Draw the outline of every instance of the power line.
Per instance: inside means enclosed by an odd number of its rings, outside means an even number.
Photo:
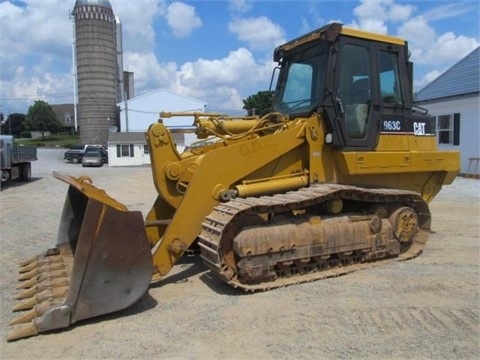
[[[74,93],[54,93],[50,94],[46,94],[22,95],[24,97],[10,97],[0,98],[0,101],[20,101],[31,100],[32,98],[49,97],[72,97]]]

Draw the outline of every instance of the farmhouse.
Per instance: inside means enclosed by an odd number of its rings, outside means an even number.
[[[120,120],[118,132],[110,132],[108,138],[109,162],[109,166],[126,166],[150,164],[149,150],[145,137],[145,133],[151,124],[157,122],[161,111],[180,112],[204,112],[207,104],[206,102],[200,100],[177,94],[168,90],[160,89],[140,96],[138,96],[118,104],[120,111]],[[164,123],[167,127],[179,129],[191,127],[193,123],[193,117],[189,116],[182,116],[169,119],[165,119]],[[180,152],[187,146],[196,140],[195,134],[185,134],[180,132],[174,135],[174,139]]]
[[[480,169],[480,147],[479,143],[480,129],[479,123],[480,105],[480,47],[478,47],[418,92],[415,104],[428,110],[431,115],[435,116],[436,122],[436,131],[440,149],[452,149],[459,150],[461,154],[461,174],[478,178]]]

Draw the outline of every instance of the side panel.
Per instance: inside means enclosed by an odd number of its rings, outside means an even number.
[[[37,160],[37,148],[32,146],[13,146],[12,153],[12,162],[15,163],[21,163],[35,161]]]

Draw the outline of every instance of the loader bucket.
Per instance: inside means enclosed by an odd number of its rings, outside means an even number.
[[[37,256],[20,264],[19,286],[20,292],[16,298],[21,302],[12,310],[24,312],[9,323],[14,327],[6,339],[9,341],[36,335],[41,332],[65,328],[78,321],[121,310],[133,304],[147,291],[153,271],[152,258],[141,211],[128,211],[126,207],[109,196],[103,191],[92,185],[90,179],[86,177],[76,178],[54,172],[54,176],[70,185],[67,194],[58,233],[56,246]]]

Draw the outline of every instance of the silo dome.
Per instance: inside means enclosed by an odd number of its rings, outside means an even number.
[[[113,11],[112,7],[109,1],[107,0],[77,0],[74,7],[86,5],[99,6],[107,8]]]
[[[117,64],[116,26],[113,10],[108,0],[77,0],[73,12],[75,24],[75,33],[76,73],[78,96],[77,114],[81,141],[87,144],[107,144],[108,130],[116,121],[117,113],[116,108],[118,75]]]

